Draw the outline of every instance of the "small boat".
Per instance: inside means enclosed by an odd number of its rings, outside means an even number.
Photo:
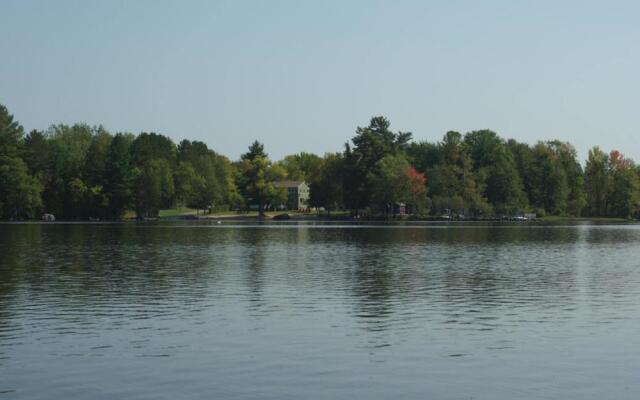
[[[42,217],[42,220],[46,222],[53,222],[55,221],[55,217],[54,215],[49,213],[44,213]]]

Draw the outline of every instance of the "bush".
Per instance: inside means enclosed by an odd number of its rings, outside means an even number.
[[[539,219],[546,216],[546,212],[545,209],[541,208],[535,208],[533,211]]]

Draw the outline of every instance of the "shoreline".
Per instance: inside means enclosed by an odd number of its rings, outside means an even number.
[[[255,215],[229,214],[196,216],[191,214],[151,218],[147,218],[140,220],[133,218],[126,218],[119,220],[105,220],[87,219],[69,220],[61,219],[54,221],[43,221],[38,219],[24,220],[0,220],[0,223],[40,223],[44,224],[67,223],[134,223],[157,222],[247,222],[279,223],[294,222],[340,222],[352,224],[365,223],[387,225],[385,224],[417,223],[452,224],[477,223],[499,224],[503,223],[525,225],[555,224],[560,223],[591,224],[630,224],[640,222],[638,219],[631,219],[607,217],[570,217],[550,216],[524,221],[519,221],[511,219],[475,219],[449,220],[436,217],[408,218],[366,218],[354,219],[344,215],[337,215],[333,216],[310,214],[295,214],[277,218],[283,214],[268,215],[262,218]]]

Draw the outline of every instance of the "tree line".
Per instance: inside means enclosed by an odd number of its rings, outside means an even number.
[[[287,192],[275,182],[286,180],[306,181],[311,187],[310,206],[327,211],[349,210],[352,215],[388,216],[399,203],[417,215],[439,215],[443,213],[478,217],[533,212],[540,215],[637,218],[640,208],[640,167],[617,151],[607,153],[596,147],[590,150],[583,169],[572,144],[560,141],[541,141],[533,145],[502,138],[492,131],[447,132],[439,142],[413,141],[411,132],[393,132],[386,117],[373,117],[367,126],[357,128],[355,134],[342,151],[321,156],[309,153],[292,154],[274,162],[268,156],[262,144],[257,141],[235,162],[211,149],[203,142],[184,140],[176,144],[168,137],[154,133],[111,133],[100,126],[57,124],[44,131],[33,130],[27,134],[4,106],[0,105],[0,219],[36,218],[44,212],[66,219],[122,219],[128,210],[140,217],[156,217],[161,209],[183,206],[209,212],[255,208],[262,214],[267,209],[286,202]]]

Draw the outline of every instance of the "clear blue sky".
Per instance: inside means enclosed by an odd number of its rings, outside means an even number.
[[[46,129],[52,122],[102,124],[111,131],[154,131],[174,138],[203,140],[219,152],[236,159],[254,138],[264,142],[273,158],[300,151],[320,153],[340,150],[358,125],[366,125],[371,115],[386,115],[394,129],[413,132],[416,139],[439,140],[446,130],[493,129],[503,136],[529,142],[557,138],[574,142],[582,159],[594,144],[608,150],[616,148],[640,162],[640,2],[540,1],[171,1],[48,1],[0,0],[0,99],[27,129]]]

